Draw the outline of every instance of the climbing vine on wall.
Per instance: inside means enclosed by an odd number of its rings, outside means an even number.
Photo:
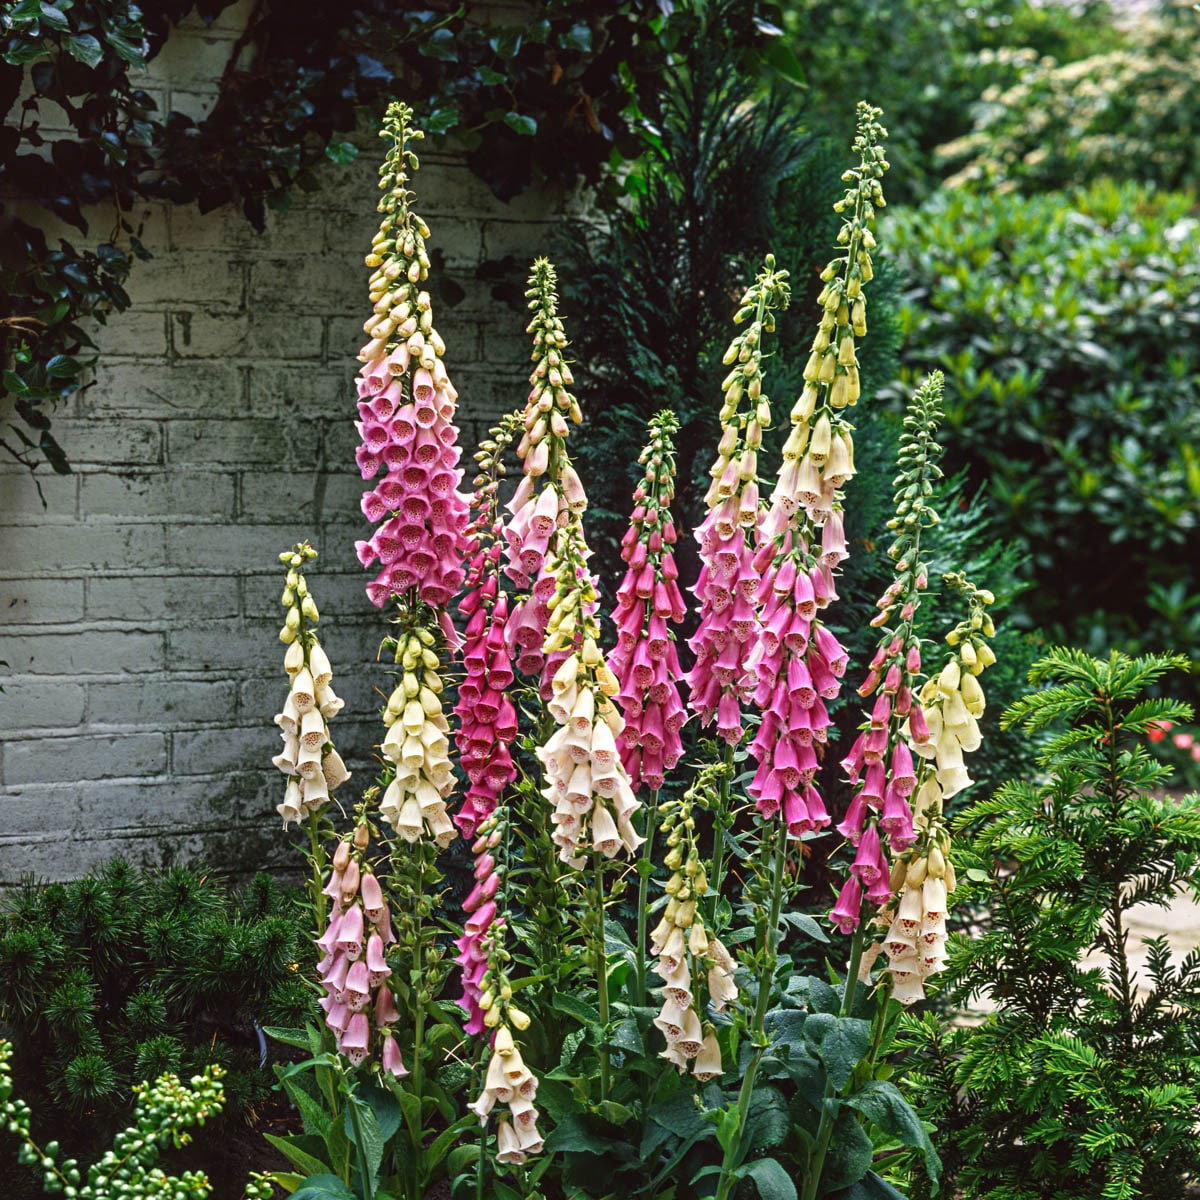
[[[137,86],[137,70],[157,55],[175,25],[193,13],[211,23],[233,0],[22,0],[0,13],[0,107],[7,115],[0,146],[0,329],[1,449],[28,466],[69,472],[69,458],[51,434],[50,409],[82,388],[97,351],[87,328],[130,304],[122,285],[135,258],[150,257],[130,214],[139,198],[198,204],[202,213],[233,203],[261,230],[267,207],[286,208],[295,191],[315,188],[314,168],[323,161],[350,162],[357,153],[351,135],[364,108],[376,113],[399,91],[420,100],[428,133],[451,136],[496,195],[508,199],[539,179],[597,183],[611,164],[638,156],[653,139],[656,84],[676,47],[698,34],[718,32],[740,55],[800,80],[795,60],[779,40],[779,6],[764,0],[726,0],[705,4],[667,0],[547,0],[523,23],[478,0],[432,0],[420,9],[383,0],[294,6],[258,0],[229,56],[216,106],[203,121],[158,110],[152,97]],[[38,203],[79,232],[75,241],[51,237],[14,213],[13,200]],[[41,124],[64,113],[71,134],[43,137]]]

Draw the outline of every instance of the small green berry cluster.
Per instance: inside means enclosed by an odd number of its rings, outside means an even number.
[[[41,1175],[44,1192],[71,1200],[203,1200],[211,1194],[211,1186],[202,1172],[186,1172],[179,1177],[169,1176],[156,1166],[160,1150],[170,1143],[179,1148],[192,1140],[187,1130],[222,1110],[224,1099],[221,1068],[213,1064],[185,1085],[174,1074],[163,1074],[155,1083],[136,1086],[135,1124],[118,1133],[111,1149],[88,1171],[85,1185],[76,1159],[62,1158],[58,1141],[50,1141],[40,1148],[31,1135],[32,1111],[24,1101],[13,1096],[14,1086],[11,1071],[12,1045],[0,1040],[0,1111],[5,1128],[22,1141],[17,1159]]]

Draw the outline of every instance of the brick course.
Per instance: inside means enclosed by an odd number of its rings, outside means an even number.
[[[322,553],[310,575],[338,690],[349,706],[333,724],[334,739],[362,784],[369,777],[375,691],[387,681],[374,656],[386,627],[366,597],[352,542],[368,531],[357,507],[362,484],[354,470],[354,360],[367,314],[365,254],[375,227],[377,138],[364,130],[359,163],[323,168],[323,185],[284,214],[269,211],[261,236],[238,213],[145,203],[132,214],[154,259],[134,264],[128,284],[134,307],[94,331],[101,355],[93,386],[55,414],[55,431],[76,471],[66,478],[40,473],[46,507],[26,471],[0,462],[0,661],[0,881],[3,887],[32,867],[44,878],[72,877],[117,852],[151,865],[201,858],[231,873],[296,864],[273,811],[283,788],[269,761],[279,742],[271,720],[284,694],[276,554],[303,535]],[[560,197],[534,192],[502,204],[454,155],[424,149],[414,187],[447,277],[466,293],[462,303],[435,313],[462,404],[464,463],[490,420],[523,401],[526,354],[523,315],[497,306],[475,272],[487,257],[531,258],[547,251]],[[175,32],[144,83],[167,108],[203,113],[251,5],[246,0],[206,28],[196,18]],[[23,214],[53,234],[59,232],[45,213]]]

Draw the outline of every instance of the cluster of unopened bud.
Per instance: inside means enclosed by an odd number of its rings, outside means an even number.
[[[405,609],[401,619],[410,618],[405,631],[392,641],[396,663],[401,669],[400,679],[389,698],[382,718],[389,729],[380,748],[384,758],[395,768],[381,803],[381,814],[398,836],[411,845],[428,835],[443,849],[451,843],[456,833],[447,813],[446,798],[455,786],[449,756],[449,724],[442,707],[444,685],[440,675],[439,639],[429,626],[437,627],[432,614]]]
[[[327,721],[341,711],[345,704],[332,690],[332,667],[312,628],[320,617],[301,568],[318,554],[308,543],[301,543],[293,550],[279,555],[288,570],[281,602],[288,609],[288,621],[280,635],[288,645],[284,665],[291,686],[282,711],[274,717],[284,748],[271,761],[287,778],[284,799],[277,807],[286,827],[293,821],[299,821],[319,810],[330,798],[330,794],[351,776],[331,741]]]
[[[852,429],[843,412],[857,403],[861,393],[857,341],[867,333],[866,301],[862,286],[873,278],[871,251],[877,243],[870,227],[876,210],[885,204],[880,181],[888,166],[879,142],[887,134],[878,123],[879,110],[860,103],[855,147],[861,163],[842,177],[850,186],[835,210],[848,213],[836,240],[846,251],[833,259],[820,274],[823,286],[818,297],[821,316],[803,372],[804,386],[791,412],[791,429],[783,449],[784,462],[773,494],[764,532],[771,537],[782,532],[795,509],[802,508],[814,526],[820,526],[833,515],[839,498],[838,490],[855,472]]]
[[[714,1026],[701,1020],[705,999],[696,984],[703,979],[714,1011],[722,1014],[738,996],[732,957],[718,939],[707,932],[698,903],[709,891],[705,867],[699,851],[694,808],[723,766],[704,772],[682,799],[663,802],[658,808],[660,828],[666,835],[667,852],[663,863],[672,873],[665,886],[668,899],[661,919],[650,935],[650,952],[657,959],[652,968],[663,980],[663,1006],[654,1023],[668,1043],[662,1055],[683,1073],[689,1069],[702,1083],[722,1074],[721,1052]]]

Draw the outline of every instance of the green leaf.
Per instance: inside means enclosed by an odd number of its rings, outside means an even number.
[[[103,58],[103,49],[98,39],[92,34],[69,35],[62,39],[64,47],[72,57],[88,66],[93,68],[99,65]]]
[[[54,5],[43,3],[40,6],[40,16],[42,21],[52,28],[59,30],[69,29],[69,24],[65,13]]]
[[[74,358],[67,355],[55,355],[46,362],[45,367],[47,374],[53,378],[62,378],[77,374],[83,369],[81,364]]]
[[[843,1103],[857,1110],[882,1131],[906,1145],[919,1149],[924,1157],[926,1170],[935,1185],[940,1178],[941,1166],[940,1160],[918,1115],[892,1083],[881,1081],[869,1081],[863,1088],[844,1099]]]
[[[855,1184],[865,1176],[873,1161],[873,1146],[854,1112],[846,1107],[838,1113],[821,1177],[819,1195]]]
[[[513,112],[509,112],[504,115],[504,123],[510,128],[522,136],[532,136],[537,133],[538,125],[536,120],[530,116]]]
[[[263,1026],[263,1031],[265,1035],[274,1040],[307,1051],[311,1050],[307,1030],[270,1026]]]
[[[748,1177],[754,1181],[762,1200],[797,1200],[797,1192],[794,1182],[780,1163],[772,1158],[756,1160],[744,1165],[739,1173],[743,1178]]]
[[[810,1048],[824,1065],[835,1088],[840,1091],[849,1080],[856,1066],[869,1052],[871,1027],[869,1022],[858,1018],[837,1017],[827,1013],[812,1013],[805,1025],[805,1039]]]
[[[590,1128],[586,1116],[578,1113],[569,1113],[562,1118],[557,1126],[545,1140],[546,1153],[571,1152],[582,1152],[600,1155],[609,1155],[613,1150],[613,1143],[612,1139]]]
[[[571,1016],[586,1025],[598,1025],[600,1020],[599,1010],[594,1006],[570,994],[559,992],[555,992],[552,997],[551,1005],[554,1010]]]
[[[24,380],[16,371],[9,369],[5,369],[2,377],[4,390],[10,394],[17,395],[24,395],[28,389]]]
[[[349,141],[331,141],[325,147],[325,154],[332,161],[340,165],[349,165],[357,159],[359,152],[358,147]]]
[[[804,70],[795,54],[784,39],[776,38],[762,48],[762,57],[781,77],[800,88],[806,86],[807,82]]]
[[[64,475],[73,473],[70,463],[62,449],[49,431],[44,429],[39,439],[39,447],[56,474]]]
[[[356,1095],[369,1106],[378,1124],[383,1139],[387,1141],[398,1131],[401,1121],[401,1110],[399,1102],[393,1092],[372,1080],[359,1085]]]
[[[354,1195],[337,1176],[326,1172],[315,1175],[311,1175],[300,1189],[293,1193],[293,1200],[354,1200]]]
[[[330,1171],[330,1166],[297,1145],[295,1136],[288,1137],[264,1133],[264,1138],[295,1165],[310,1175],[322,1176]]]
[[[864,1177],[837,1195],[836,1200],[907,1200],[903,1194],[873,1171],[868,1171]]]
[[[326,1140],[332,1122],[332,1118],[325,1106],[304,1089],[297,1079],[284,1080],[282,1085],[288,1096],[300,1112],[306,1132],[315,1134]]]
[[[828,982],[815,976],[792,977],[787,984],[787,993],[796,998],[797,1002],[812,1012],[836,1013],[840,1007],[840,1001],[838,995]]]
[[[819,922],[809,914],[793,912],[783,914],[783,920],[812,939],[821,943],[829,943],[829,938]]]
[[[378,1122],[370,1106],[356,1094],[350,1096],[343,1118],[345,1134],[352,1144],[361,1151],[373,1189],[378,1180],[378,1175],[384,1152],[384,1139]]]
[[[451,29],[443,27],[433,31],[419,46],[420,53],[427,57],[440,61],[457,61],[458,55],[454,34]]]

